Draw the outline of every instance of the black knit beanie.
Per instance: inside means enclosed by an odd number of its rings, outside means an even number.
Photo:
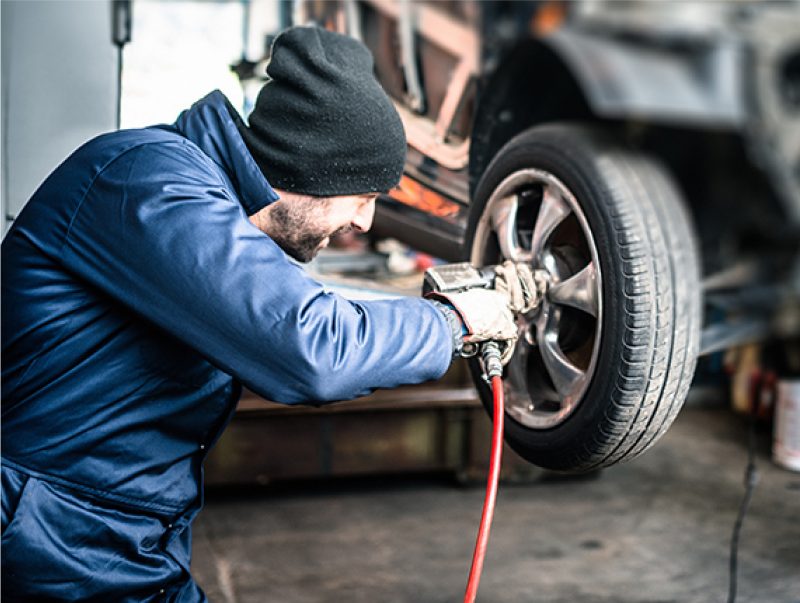
[[[329,196],[388,191],[399,182],[405,161],[406,141],[402,123],[392,103],[374,76],[372,55],[364,45],[354,39],[316,27],[295,27],[284,31],[274,41],[267,72],[270,79],[261,90],[249,119],[249,127],[240,124],[240,132],[255,161],[272,186],[292,192],[318,196]]]

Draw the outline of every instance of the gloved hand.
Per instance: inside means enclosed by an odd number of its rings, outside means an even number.
[[[543,294],[543,290],[534,278],[533,272],[530,266],[526,264],[518,264],[508,260],[495,268],[495,290],[509,296],[509,308],[514,314],[525,313],[531,310],[537,306]]]
[[[429,298],[443,302],[457,312],[463,326],[462,339],[463,343],[480,343],[488,341],[496,341],[501,344],[501,361],[505,364],[511,359],[518,334],[518,329],[510,307],[510,297],[506,292],[482,288],[475,288],[460,292],[435,292],[428,294]]]

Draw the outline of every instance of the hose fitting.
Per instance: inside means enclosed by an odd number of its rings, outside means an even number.
[[[502,377],[503,371],[503,366],[501,360],[501,353],[499,344],[494,341],[490,341],[482,345],[481,351],[486,378],[489,380],[494,377]]]

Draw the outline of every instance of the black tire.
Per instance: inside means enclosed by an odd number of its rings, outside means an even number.
[[[605,131],[581,124],[553,124],[533,128],[517,136],[501,149],[482,176],[475,192],[467,234],[465,256],[473,256],[477,225],[492,194],[509,176],[531,167],[555,176],[570,192],[580,206],[591,233],[603,280],[598,286],[602,307],[591,375],[588,370],[583,392],[570,414],[556,425],[533,429],[506,414],[505,426],[506,442],[525,459],[541,467],[561,471],[588,471],[633,458],[652,446],[668,429],[682,406],[694,372],[699,341],[701,302],[697,249],[688,212],[676,187],[658,161],[622,147]],[[476,359],[471,361],[471,370],[485,407],[491,415],[492,398]],[[503,258],[483,256],[484,263]]]

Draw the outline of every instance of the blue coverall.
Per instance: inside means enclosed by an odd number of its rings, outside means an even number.
[[[14,223],[2,246],[2,601],[203,601],[206,597],[190,578],[191,523],[202,505],[202,462],[233,414],[243,384],[264,397],[287,404],[343,400],[384,388],[441,377],[451,361],[452,337],[445,317],[430,303],[421,299],[352,302],[325,291],[246,218],[278,197],[250,156],[236,127],[238,117],[222,93],[215,91],[181,114],[175,125],[114,132],[95,138],[77,150],[46,179]]]

